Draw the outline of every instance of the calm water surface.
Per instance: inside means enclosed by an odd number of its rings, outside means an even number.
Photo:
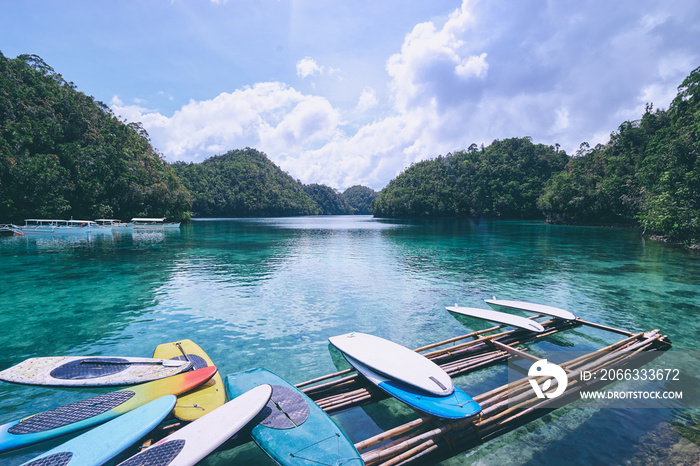
[[[107,355],[150,356],[158,344],[185,338],[193,339],[209,353],[223,375],[262,365],[296,384],[346,367],[328,347],[327,337],[352,331],[371,333],[413,348],[457,336],[485,326],[477,320],[455,318],[443,308],[455,304],[482,307],[484,298],[518,299],[563,307],[588,320],[634,331],[661,329],[679,347],[697,349],[700,323],[700,255],[670,245],[642,240],[638,231],[583,227],[550,226],[535,222],[383,221],[367,217],[303,217],[299,218],[206,220],[193,222],[172,233],[136,233],[93,238],[1,238],[0,323],[0,370],[30,357],[56,355]],[[443,464],[655,464],[700,461],[700,447],[685,438],[678,426],[700,418],[697,411],[664,409],[593,409],[580,402],[470,451],[460,453]],[[98,389],[53,389],[3,384],[0,388],[0,424],[106,391]],[[416,417],[399,403],[388,400],[372,406],[350,410],[333,417],[355,442]],[[212,454],[204,464],[271,464],[252,444]],[[588,351],[621,339],[602,332],[577,329],[567,332],[557,343]],[[497,369],[458,378],[455,383],[473,395],[492,387]],[[0,455],[1,464],[20,464],[64,440]]]

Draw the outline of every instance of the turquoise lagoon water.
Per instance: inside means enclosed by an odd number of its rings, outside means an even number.
[[[679,348],[696,348],[700,331],[700,255],[669,244],[646,241],[634,230],[546,225],[538,222],[394,221],[345,216],[262,219],[197,220],[172,233],[138,233],[88,238],[0,238],[0,304],[0,370],[30,357],[68,354],[150,356],[157,344],[184,338],[193,339],[209,353],[223,375],[262,365],[296,384],[346,367],[328,346],[327,337],[352,331],[371,333],[413,348],[446,339],[486,326],[470,318],[455,319],[444,307],[450,305],[485,307],[484,298],[518,299],[563,307],[588,320],[633,331],[663,330]],[[681,434],[700,419],[696,411],[680,409],[598,409],[579,401],[473,450],[458,453],[443,464],[663,464],[700,461],[700,448]],[[55,389],[4,384],[0,388],[0,424],[106,391],[102,389]],[[370,406],[350,410],[333,417],[355,442],[416,417],[398,402],[387,400]],[[619,336],[580,327],[543,343],[586,351],[620,340]],[[272,464],[253,444],[220,450],[203,464]],[[456,384],[474,395],[504,382],[501,369],[495,368],[456,379]],[[65,439],[0,455],[1,464],[20,464]]]

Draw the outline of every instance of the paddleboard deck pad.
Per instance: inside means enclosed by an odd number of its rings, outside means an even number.
[[[539,333],[544,331],[543,326],[537,322],[520,316],[515,315],[492,310],[477,308],[455,306],[445,308],[449,311],[458,314],[498,323]]]
[[[226,400],[226,393],[221,375],[217,372],[210,380],[191,392],[179,397],[173,413],[175,417],[183,421],[191,421],[196,420],[222,406]],[[162,344],[157,347],[154,352],[154,358],[169,359],[173,361],[190,361],[195,369],[207,367],[213,367],[214,363],[204,350],[191,340],[185,339],[179,341]]]
[[[105,422],[162,396],[171,394],[176,395],[189,391],[210,379],[216,373],[216,368],[207,367],[113,392],[93,397],[8,423],[0,426],[0,451],[16,448],[35,443],[73,432]]]
[[[345,434],[325,412],[308,397],[287,381],[266,369],[258,368],[228,375],[225,380],[227,394],[232,398],[260,385],[268,384],[273,388],[270,400],[253,422],[258,423],[251,429],[251,436],[258,446],[276,462],[282,465],[306,465],[313,464],[336,465],[363,465],[362,459],[352,443]]]
[[[41,466],[50,465],[87,466],[105,463],[133,444],[157,426],[170,412],[175,405],[176,397],[172,395],[166,395],[137,408],[70,440],[24,464],[23,466]]]
[[[106,357],[60,356],[58,357],[43,357],[31,358],[0,372],[0,380],[12,383],[33,385],[56,386],[107,386],[139,384],[171,376],[189,370],[193,364],[185,360],[180,363],[163,359],[120,357]]]
[[[174,466],[193,465],[200,461],[244,427],[265,407],[272,393],[272,388],[268,385],[261,385],[233,399],[221,407],[194,421],[165,438],[159,441],[149,448],[122,462],[119,466],[141,466],[145,465]]]
[[[374,371],[391,379],[395,379],[416,388],[438,396],[446,396],[453,392],[454,386],[450,376],[444,370],[424,356],[394,342],[372,335],[356,332],[330,337],[329,342],[344,354],[349,356],[365,365]]]
[[[444,419],[461,419],[473,416],[481,412],[481,406],[462,390],[455,386],[452,394],[445,396],[437,396],[420,390],[396,380],[386,378],[372,370],[363,364],[347,355],[343,355],[355,369],[372,383],[393,397],[422,412]]]

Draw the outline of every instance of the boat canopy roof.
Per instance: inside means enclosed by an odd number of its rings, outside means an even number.
[[[152,223],[160,223],[164,222],[166,218],[164,217],[162,218],[132,218],[131,222],[138,222],[143,223],[147,222]]]

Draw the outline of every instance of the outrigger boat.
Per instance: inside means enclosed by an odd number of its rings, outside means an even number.
[[[129,223],[123,222],[118,219],[96,219],[94,222],[101,226],[108,227],[112,229],[112,231],[130,231],[134,229],[134,223]]]
[[[181,223],[177,222],[165,222],[166,218],[164,217],[162,218],[132,218],[131,222],[133,223],[134,229],[147,229],[151,230],[168,229],[179,229]]]
[[[3,224],[5,225],[0,225],[0,236],[7,236],[18,235],[22,236],[24,234],[18,230],[14,225],[8,224]]]
[[[111,228],[100,226],[93,221],[87,220],[71,220],[49,219],[25,219],[25,225],[21,226],[12,225],[12,228],[24,234],[59,235],[62,234],[111,234]]]

